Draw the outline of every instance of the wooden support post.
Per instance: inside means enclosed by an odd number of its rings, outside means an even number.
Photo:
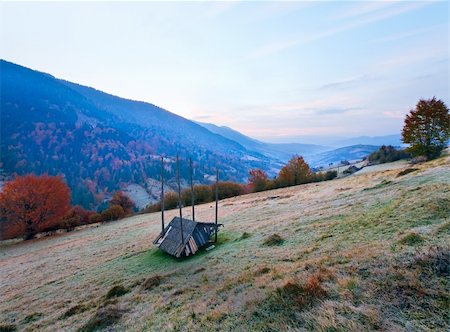
[[[216,172],[216,178],[215,203],[216,203],[215,206],[215,243],[217,243],[218,223],[218,194],[219,176],[219,171],[217,167]]]
[[[183,223],[182,216],[182,210],[181,193],[180,176],[179,157],[177,152],[176,162],[177,160],[177,173],[178,191],[178,199],[179,209],[180,221],[181,239],[182,244],[184,245]]]
[[[190,158],[190,177],[191,195],[192,215],[192,220],[195,221],[195,196],[193,182],[193,169],[192,158]]]
[[[161,210],[161,215],[162,229],[161,234],[165,233],[164,232],[165,227],[164,214],[165,207],[164,204],[164,158],[165,157],[161,156],[161,200],[160,204]]]

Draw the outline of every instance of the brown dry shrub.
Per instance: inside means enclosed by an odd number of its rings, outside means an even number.
[[[119,297],[124,295],[130,291],[130,290],[122,285],[114,285],[107,293],[105,296],[106,299],[109,299],[115,297]]]
[[[147,278],[142,282],[141,287],[145,290],[150,290],[159,285],[160,285],[163,279],[163,277],[159,275],[157,275]]]
[[[64,217],[61,223],[61,227],[62,227],[68,230],[73,230],[75,227],[88,224],[90,223],[90,217],[95,214],[95,212],[86,210],[80,206],[75,206],[73,207],[72,207],[68,214]]]
[[[101,218],[103,222],[112,221],[117,220],[123,218],[126,214],[124,210],[121,206],[117,205],[111,205],[108,209],[104,210],[101,214]]]
[[[117,306],[116,304],[109,304],[98,308],[94,315],[90,318],[88,322],[77,331],[82,332],[89,332],[96,331],[101,329],[105,329],[105,328],[118,322],[124,313],[125,311]]]
[[[89,223],[97,223],[102,222],[102,218],[101,214],[97,213],[92,214],[94,215],[89,216]]]
[[[298,309],[302,309],[312,304],[317,300],[323,298],[327,293],[323,287],[320,278],[317,274],[313,274],[308,277],[305,282],[300,282],[296,280],[290,281],[283,286],[277,289],[276,292],[279,302],[290,305],[294,305]]]

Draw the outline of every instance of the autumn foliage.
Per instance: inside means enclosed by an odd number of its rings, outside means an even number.
[[[21,235],[28,239],[32,238],[39,232],[53,227],[63,219],[68,213],[70,209],[70,190],[61,177],[28,175],[26,176],[18,176],[13,180],[6,183],[0,195],[0,206],[1,226],[2,232],[7,231],[11,233],[18,232],[17,236]]]
[[[62,219],[62,223],[58,224],[56,228],[61,228],[61,227],[68,230],[73,230],[75,227],[88,224],[91,223],[90,218],[93,214],[96,214],[92,211],[89,211],[78,205],[71,208],[66,216]]]
[[[312,182],[313,173],[308,165],[301,156],[293,156],[285,166],[281,169],[277,178],[278,186],[283,187],[287,186],[296,185]]]
[[[449,110],[444,102],[433,97],[432,99],[426,100],[419,100],[415,108],[406,116],[402,134],[403,142],[410,144],[409,151],[415,156],[425,156],[429,159],[438,156],[447,143],[450,136],[450,119]]]
[[[249,171],[249,175],[248,182],[250,186],[250,190],[254,192],[257,192],[266,190],[268,183],[268,175],[263,171],[259,169],[254,169]]]
[[[117,191],[113,196],[110,201],[109,204],[110,206],[117,205],[121,207],[125,213],[126,214],[130,214],[134,211],[135,205],[132,200],[121,191]]]

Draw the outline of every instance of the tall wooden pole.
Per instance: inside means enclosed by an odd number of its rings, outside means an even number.
[[[195,221],[195,196],[193,182],[193,169],[192,158],[190,158],[190,177],[191,195],[192,215],[192,220]]]
[[[217,242],[218,224],[218,193],[219,175],[219,171],[217,167],[216,172],[216,178],[215,203],[215,242]]]
[[[178,199],[179,209],[180,221],[181,239],[182,244],[184,245],[183,223],[182,216],[182,210],[181,193],[180,176],[179,157],[177,152],[177,173],[178,191]]]
[[[164,209],[165,211],[164,200],[164,158],[165,157],[161,156],[161,204],[160,202],[161,208],[161,213],[162,231],[162,235],[164,232],[165,227],[164,216]]]

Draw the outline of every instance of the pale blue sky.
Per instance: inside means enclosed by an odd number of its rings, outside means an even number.
[[[150,102],[190,119],[229,126],[251,136],[272,141],[300,141],[306,135],[345,136],[397,134],[401,129],[404,116],[420,98],[439,97],[449,104],[449,6],[447,1],[431,2],[404,1],[350,2],[156,2],[0,3],[0,58],[123,97]]]

